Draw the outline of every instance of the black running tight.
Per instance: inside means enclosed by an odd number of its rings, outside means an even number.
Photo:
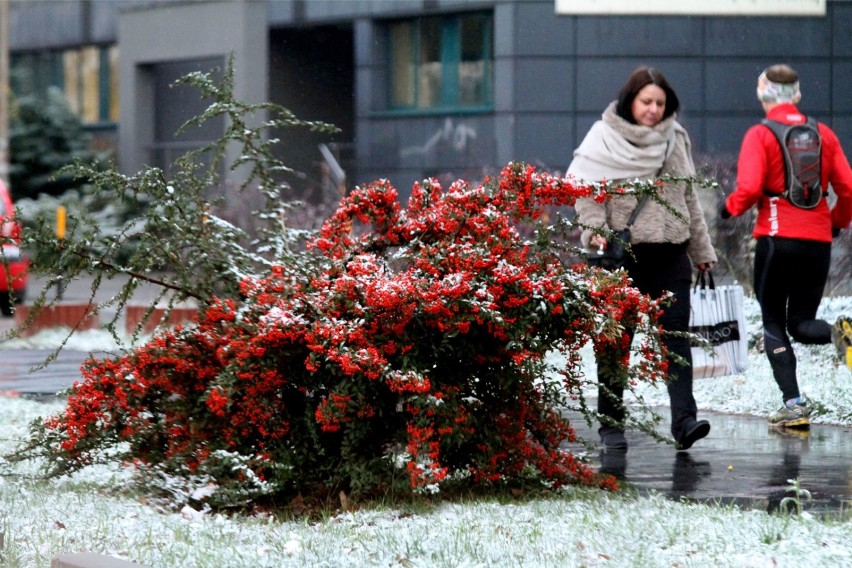
[[[764,331],[765,348],[774,376],[785,401],[800,396],[796,372],[796,360],[790,339],[805,344],[825,344],[831,342],[831,327],[829,323],[815,318],[823,294],[831,259],[831,243],[772,237],[759,237],[756,244],[754,267],[754,289],[761,308]]]

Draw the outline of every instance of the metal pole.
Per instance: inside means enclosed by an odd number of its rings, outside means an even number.
[[[9,0],[0,0],[0,178],[3,182],[8,183],[9,163],[9,94],[10,90],[9,77],[9,51],[8,38]]]

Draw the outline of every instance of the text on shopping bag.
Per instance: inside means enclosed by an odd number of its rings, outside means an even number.
[[[740,341],[740,336],[739,325],[737,321],[726,321],[710,325],[705,325],[691,326],[690,331],[695,334],[700,336],[713,346],[717,346],[730,341]]]

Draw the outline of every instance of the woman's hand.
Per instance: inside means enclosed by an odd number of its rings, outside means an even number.
[[[603,235],[595,234],[590,237],[589,243],[589,248],[605,249],[608,243],[607,239]]]
[[[708,262],[706,263],[702,263],[698,265],[698,269],[703,272],[709,271],[713,269],[717,263],[713,262]]]

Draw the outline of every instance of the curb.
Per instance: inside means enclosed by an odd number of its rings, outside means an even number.
[[[21,337],[30,337],[44,330],[61,327],[83,331],[101,328],[99,313],[93,313],[94,304],[57,304],[44,307],[25,330],[22,326],[30,315],[30,306],[24,305],[16,306],[14,318],[16,327],[21,331]],[[151,310],[150,316],[141,329],[142,334],[152,334],[158,327],[173,328],[184,323],[195,321],[198,309],[177,307],[171,309],[166,320],[167,308],[151,308],[147,305],[125,305],[123,319],[125,333],[129,336],[136,332],[147,312]]]
[[[192,322],[196,320],[197,308],[186,308],[174,307],[168,314],[168,318],[164,319],[167,312],[167,308],[154,308],[141,330],[143,334],[151,334],[159,327],[163,327],[171,329],[188,322]],[[127,335],[133,334],[140,325],[146,313],[150,310],[150,306],[130,305],[125,306],[125,331]]]
[[[21,335],[25,337],[33,335],[43,330],[58,327],[75,328],[79,331],[97,329],[100,325],[100,320],[97,314],[93,314],[94,304],[55,304],[43,308],[36,316],[29,327],[23,330],[22,326],[30,314],[30,306],[26,305],[16,306],[14,315],[16,328],[21,329]]]

